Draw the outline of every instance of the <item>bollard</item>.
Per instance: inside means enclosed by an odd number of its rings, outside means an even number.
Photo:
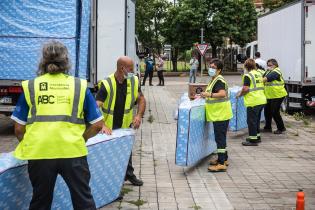
[[[297,191],[296,206],[296,210],[304,210],[305,208],[304,209],[305,205],[304,195],[305,197],[305,195],[302,189],[300,189],[298,193]]]

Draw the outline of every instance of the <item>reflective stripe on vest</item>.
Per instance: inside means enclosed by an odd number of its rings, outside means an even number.
[[[111,74],[107,79],[102,81],[103,84],[108,94],[108,98],[106,98],[102,108],[105,124],[107,127],[112,128],[113,126],[113,118],[115,105],[116,97],[116,83],[115,79],[114,74]],[[138,92],[138,78],[134,76],[134,77],[131,78],[127,80],[127,92],[130,92],[130,96],[129,94],[126,95],[126,99],[124,109],[124,114],[122,128],[126,128],[129,127],[132,122],[133,108],[137,98]]]
[[[253,82],[254,88],[250,88],[249,91],[250,92],[256,91],[259,90],[264,90],[264,87],[257,87],[256,81],[254,77],[255,76],[251,74],[251,73],[247,74],[251,77],[251,81]]]
[[[244,103],[246,107],[253,107],[258,105],[262,105],[267,103],[266,97],[264,94],[263,79],[260,72],[256,71],[257,70],[252,70],[250,73],[246,74],[246,75],[250,77],[250,83],[249,92],[244,95]],[[258,85],[257,83],[258,81]]]
[[[268,99],[281,98],[286,96],[287,94],[287,93],[284,86],[285,84],[282,74],[279,68],[278,67],[273,70],[268,72],[266,75],[266,76],[272,72],[277,72],[275,73],[279,74],[280,80],[281,81],[275,80],[271,82],[266,82],[265,85],[265,94],[267,98]]]
[[[25,160],[42,159],[72,158],[86,156],[88,151],[83,136],[86,127],[84,121],[84,111],[83,107],[88,83],[84,80],[60,73],[61,74],[46,74],[29,81],[23,81],[22,85],[25,96],[25,100],[30,108],[28,114],[26,129],[23,139],[16,148],[14,155],[16,158]]]
[[[27,118],[27,124],[31,124],[35,122],[54,122],[59,121],[72,123],[77,124],[85,124],[85,123],[84,119],[77,118],[78,111],[78,107],[80,98],[81,82],[79,78],[74,78],[75,80],[75,85],[74,98],[71,116],[63,115],[45,115],[37,116],[36,114],[35,95],[34,80],[30,80],[28,86],[28,88],[30,96],[30,101],[32,106],[31,109],[31,118]]]
[[[224,98],[217,98],[219,99],[213,98],[206,98],[206,105],[205,103],[206,111],[206,117],[207,121],[213,121],[211,122],[219,121],[223,121],[228,120],[232,118],[232,110],[230,101],[228,97]],[[228,92],[228,88],[226,83],[224,79],[221,75],[219,75],[209,84],[206,90],[206,92],[212,93],[212,90],[217,81],[219,81],[220,80],[225,86],[225,90],[227,94]]]

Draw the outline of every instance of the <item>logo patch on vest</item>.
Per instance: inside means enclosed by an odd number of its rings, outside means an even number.
[[[48,104],[53,104],[55,103],[54,98],[56,98],[52,95],[40,95],[42,96],[38,96],[38,104],[46,104],[50,103]]]
[[[41,82],[40,84],[39,82],[39,87],[40,91],[47,91],[48,89],[48,83],[46,82]]]

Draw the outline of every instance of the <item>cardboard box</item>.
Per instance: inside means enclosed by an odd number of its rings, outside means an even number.
[[[194,99],[196,94],[200,94],[200,93],[205,91],[208,85],[209,84],[201,83],[189,83],[189,85],[188,94],[190,99]]]

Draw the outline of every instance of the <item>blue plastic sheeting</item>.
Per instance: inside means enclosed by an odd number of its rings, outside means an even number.
[[[8,79],[21,80],[32,79],[36,77],[36,73],[38,69],[38,65],[41,57],[41,53],[42,43],[48,42],[48,39],[39,38],[17,38],[19,39],[11,38],[0,38],[0,79]],[[75,61],[75,40],[71,39],[60,40],[67,46],[69,52],[71,61]],[[74,76],[74,69],[72,68],[70,72]]]
[[[90,186],[97,208],[101,207],[117,199],[120,193],[123,183],[134,140],[134,131],[130,129],[124,129],[120,130],[115,130],[111,136],[99,135],[88,140],[88,161],[91,174]],[[13,157],[12,153],[0,154],[0,209],[15,209],[24,210],[28,209],[32,194],[32,188],[28,177],[27,166],[27,162],[18,160]],[[68,188],[62,178],[58,176],[55,188],[52,209],[57,209],[64,210],[73,209],[70,194]]]
[[[216,144],[214,139],[213,126],[211,122],[207,124],[205,117],[205,100],[201,99],[192,101],[188,100],[183,100],[179,107],[178,116],[177,129],[176,150],[175,159],[176,165],[183,166],[192,166],[205,157],[209,155],[216,150]],[[185,98],[185,96],[182,97]]]
[[[233,117],[230,121],[229,126],[229,130],[232,131],[238,131],[245,128],[248,128],[247,121],[247,114],[246,107],[244,104],[244,97],[241,97],[237,99],[236,96],[239,91],[241,91],[242,87],[241,87],[236,86],[229,89],[229,93],[230,99],[232,106]],[[262,112],[261,119],[261,121],[264,121],[264,112]]]
[[[66,0],[68,1],[52,0],[47,1],[45,0],[0,0],[0,36],[19,37],[23,37],[68,38],[74,38],[76,35],[77,19],[77,0]]]
[[[77,76],[84,79],[90,79],[89,68],[89,62],[90,58],[89,49],[89,45],[90,37],[89,39],[90,31],[90,26],[91,6],[91,0],[84,0],[82,1],[81,20],[80,37],[79,42],[79,55],[78,53],[79,61],[78,59],[79,70],[76,76]]]
[[[90,0],[73,0],[65,1],[53,0],[49,1],[37,0],[31,0],[27,1],[21,0],[1,0],[0,6],[0,79],[19,80],[33,79],[36,75],[41,54],[43,44],[52,39],[61,41],[68,47],[70,55],[72,66],[70,74],[81,78],[88,79],[89,49],[90,16],[91,12],[91,5]]]

